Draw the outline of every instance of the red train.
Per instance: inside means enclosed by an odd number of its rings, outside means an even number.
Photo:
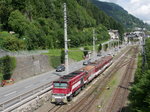
[[[108,67],[111,65],[112,61],[112,56],[107,56],[99,60],[94,62],[80,69],[68,74],[63,76],[58,80],[53,82],[52,94],[52,98],[51,102],[54,103],[60,104],[61,103],[66,103],[72,99],[72,97],[78,94],[82,88],[97,76],[101,73]]]

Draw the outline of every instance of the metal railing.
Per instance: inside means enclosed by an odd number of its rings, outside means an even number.
[[[36,55],[44,53],[48,53],[48,50],[38,50],[24,51],[15,51],[13,52],[0,49],[0,57],[7,56],[5,55],[14,56],[25,56]]]
[[[52,88],[52,82],[45,84],[41,86],[27,92],[14,97],[5,101],[0,103],[0,112],[7,112],[12,110],[22,105],[23,104],[24,104],[33,99],[36,98],[41,95],[51,90]]]

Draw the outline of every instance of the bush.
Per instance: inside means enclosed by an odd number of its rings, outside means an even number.
[[[51,66],[55,68],[59,65],[61,64],[60,56],[50,56],[50,60]]]
[[[16,59],[14,57],[6,56],[0,59],[0,61],[1,65],[0,63],[0,73],[2,77],[3,75],[3,78],[1,79],[8,80],[11,78],[12,72],[16,66]]]
[[[3,75],[4,74],[0,73],[0,83],[3,79]]]

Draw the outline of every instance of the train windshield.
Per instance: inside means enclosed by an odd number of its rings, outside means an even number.
[[[67,88],[68,84],[66,83],[56,83],[55,81],[54,86],[54,88]]]

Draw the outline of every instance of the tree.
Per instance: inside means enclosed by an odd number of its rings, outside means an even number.
[[[3,71],[4,77],[3,75],[4,80],[9,80],[11,78],[12,72],[16,65],[15,60],[16,59],[9,57],[11,56],[6,55],[8,56],[3,57]]]
[[[22,36],[25,35],[26,30],[30,28],[31,28],[33,27],[29,27],[30,22],[29,24],[29,22],[25,17],[19,10],[17,10],[13,11],[10,15],[9,20],[8,18],[8,23],[14,32],[15,30],[15,33],[19,33],[21,37]]]
[[[98,47],[98,51],[99,53],[102,49],[102,45],[100,43]]]
[[[101,24],[96,27],[96,31],[97,35],[96,34],[97,38],[97,41],[101,41],[110,39],[110,34],[109,36],[108,31],[106,27]]]
[[[104,51],[106,51],[108,47],[108,44],[105,44],[104,47]]]
[[[132,111],[135,112],[148,112],[150,109],[150,92],[149,94],[150,86],[149,88],[150,82],[150,71],[145,72],[144,74],[142,74],[143,76],[140,80],[139,78],[139,82],[133,85],[132,90],[131,88],[131,93],[129,97],[132,103]]]
[[[85,47],[83,53],[84,53],[84,57],[86,57],[89,51],[89,48],[87,47]]]
[[[9,30],[8,20],[9,16],[13,9],[11,5],[11,0],[0,0],[0,23],[1,25],[3,30],[6,29],[4,30]]]
[[[150,70],[149,66],[150,66],[149,60],[150,56],[150,39],[147,39],[146,42],[145,47],[145,51],[144,58],[146,54],[146,59],[145,59],[140,56],[139,57],[138,61],[138,65],[135,75],[135,79],[131,89],[130,88],[131,93],[130,91],[129,97],[131,104],[131,111],[134,112],[148,112],[150,109],[150,91],[149,93],[150,87]],[[143,59],[145,60],[144,63],[142,61]]]
[[[61,51],[61,64],[64,64],[65,62],[65,52],[63,48]]]
[[[0,0],[0,26],[2,26],[2,31],[6,30],[9,31],[14,31],[17,36],[15,37],[24,40],[27,49],[30,50],[36,49],[57,48],[63,48],[64,44],[63,35],[64,34],[63,27],[63,3],[65,2],[67,5],[67,14],[68,32],[68,36],[71,40],[69,43],[71,48],[72,47],[76,47],[83,46],[92,45],[92,39],[91,41],[93,27],[95,27],[97,35],[97,42],[100,41],[108,40],[110,37],[108,33],[107,29],[117,26],[117,22],[115,22],[112,18],[107,16],[104,12],[101,11],[91,3],[87,0]]]

